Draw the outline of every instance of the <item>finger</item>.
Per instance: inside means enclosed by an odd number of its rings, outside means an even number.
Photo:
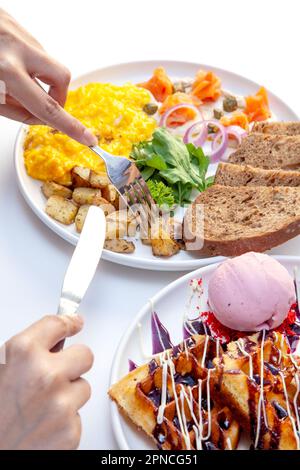
[[[56,353],[57,360],[61,365],[63,375],[64,374],[72,381],[78,379],[82,375],[89,371],[93,364],[94,359],[93,354],[87,346],[78,344],[79,345],[73,345],[58,353]]]
[[[48,56],[42,51],[35,50],[34,54],[30,54],[26,62],[26,66],[28,71],[31,76],[39,79],[50,86],[48,94],[63,107],[64,107],[71,78],[71,75],[68,69],[55,60]]]
[[[27,75],[22,73],[18,75],[11,80],[9,94],[19,101],[29,112],[46,124],[68,135],[83,144],[88,146],[97,145],[97,139],[83,124],[63,110],[55,100],[50,96]]]
[[[39,344],[46,348],[50,351],[58,342],[65,338],[73,336],[81,330],[83,326],[83,318],[78,315],[47,315],[35,323],[24,331],[24,334],[28,335],[29,339],[34,343],[31,344]]]
[[[34,116],[24,108],[22,106],[5,104],[0,106],[0,115],[1,115],[10,119],[26,124],[44,124],[39,119]]]
[[[15,35],[15,36],[19,38],[21,42],[24,41],[24,38],[31,44],[36,47],[42,49],[42,47],[40,43],[22,26],[10,15],[5,11],[1,9],[0,8],[1,14],[1,15],[6,22],[13,31]]]
[[[81,377],[71,383],[70,391],[71,395],[70,399],[75,410],[77,411],[83,407],[91,397],[91,387],[89,383],[85,379]]]

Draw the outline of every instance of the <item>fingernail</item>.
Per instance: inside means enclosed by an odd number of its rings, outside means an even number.
[[[90,146],[94,146],[98,144],[98,141],[96,137],[90,130],[86,129],[85,130],[82,136],[81,142],[85,145]]]
[[[81,326],[84,324],[84,320],[82,316],[78,314],[67,314],[63,315],[65,316],[69,318],[70,318],[75,321]]]

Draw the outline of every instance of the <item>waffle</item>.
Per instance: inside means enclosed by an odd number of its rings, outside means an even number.
[[[111,387],[109,394],[123,412],[141,429],[156,442],[158,448],[169,450],[198,449],[212,450],[225,449],[235,449],[238,444],[240,433],[240,426],[227,405],[218,403],[210,393],[210,384],[214,359],[217,355],[217,343],[208,336],[200,335],[194,335],[181,345],[163,353],[155,357],[150,363],[140,367],[131,372],[117,383]]]
[[[299,391],[298,360],[289,354],[289,349],[284,336],[279,333],[267,333],[263,332],[228,344],[227,352],[213,361],[216,367],[211,376],[212,394],[219,403],[227,404],[236,418],[240,422],[250,435],[253,446],[258,449],[271,449],[290,450],[299,449],[299,413],[297,400]]]

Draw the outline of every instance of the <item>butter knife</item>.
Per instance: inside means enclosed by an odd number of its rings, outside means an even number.
[[[106,221],[104,213],[98,206],[91,206],[87,214],[82,231],[73,254],[64,278],[57,315],[71,315],[76,313],[81,302],[94,276],[102,253],[105,240],[106,226]],[[54,352],[61,350],[64,344],[64,339],[51,350]]]

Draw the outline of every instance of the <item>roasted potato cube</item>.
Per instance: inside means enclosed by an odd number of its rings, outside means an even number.
[[[115,252],[120,253],[124,253],[128,254],[129,253],[133,253],[135,250],[135,246],[132,242],[122,239],[116,239],[112,240],[106,240],[104,246],[105,249]]]
[[[58,184],[54,182],[44,182],[41,188],[42,192],[47,199],[51,197],[52,196],[60,196],[64,198],[70,199],[72,196],[72,190],[62,185]]]
[[[47,201],[45,212],[51,217],[62,224],[69,225],[73,223],[75,219],[76,215],[78,211],[78,207],[73,201],[64,198],[60,196],[51,196]]]
[[[85,204],[99,206],[99,205],[107,203],[107,201],[103,198],[101,194],[101,190],[99,189],[80,187],[81,188],[76,188],[73,192],[73,199],[77,204],[82,205],[87,205]]]
[[[128,228],[130,223],[130,237],[132,236],[133,228],[131,227],[131,223],[134,221],[133,217],[129,214],[127,210],[123,210],[121,211],[117,211],[113,212],[106,217],[107,226],[106,227],[106,238],[109,239],[121,238],[128,234]],[[136,226],[135,229],[136,231]]]
[[[151,231],[149,227],[146,227],[140,226],[140,238],[143,244],[149,246],[151,246]]]
[[[89,205],[82,205],[79,209],[76,216],[75,220],[75,224],[77,232],[80,233],[82,231],[84,224],[88,211],[91,206]]]
[[[128,225],[132,220],[132,217],[127,210],[122,210],[120,211],[115,211],[110,214],[106,217],[107,223],[112,222],[120,223]]]
[[[102,172],[101,173],[97,173],[93,171],[91,171],[90,174],[90,179],[89,179],[91,187],[99,189],[102,189],[109,185],[110,183],[109,179],[106,173]]]
[[[87,168],[76,166],[71,171],[71,173],[72,183],[75,188],[80,187],[90,187],[90,176],[91,170]]]
[[[106,240],[113,240],[119,238],[121,238],[127,235],[127,224],[125,223],[119,223],[115,221],[111,221],[111,222],[107,220],[106,229]]]
[[[113,205],[103,198],[100,204],[99,205],[103,211],[105,215],[105,216],[109,216],[113,213],[116,212],[115,207]]]
[[[115,205],[116,202],[118,198],[118,195],[117,191],[113,185],[109,184],[107,186],[102,189],[102,193],[103,197],[113,204]]]
[[[156,235],[152,235],[151,243],[153,255],[158,256],[169,257],[177,253],[180,251],[180,247],[178,243],[174,241],[168,233],[163,231],[164,230],[160,230]]]

